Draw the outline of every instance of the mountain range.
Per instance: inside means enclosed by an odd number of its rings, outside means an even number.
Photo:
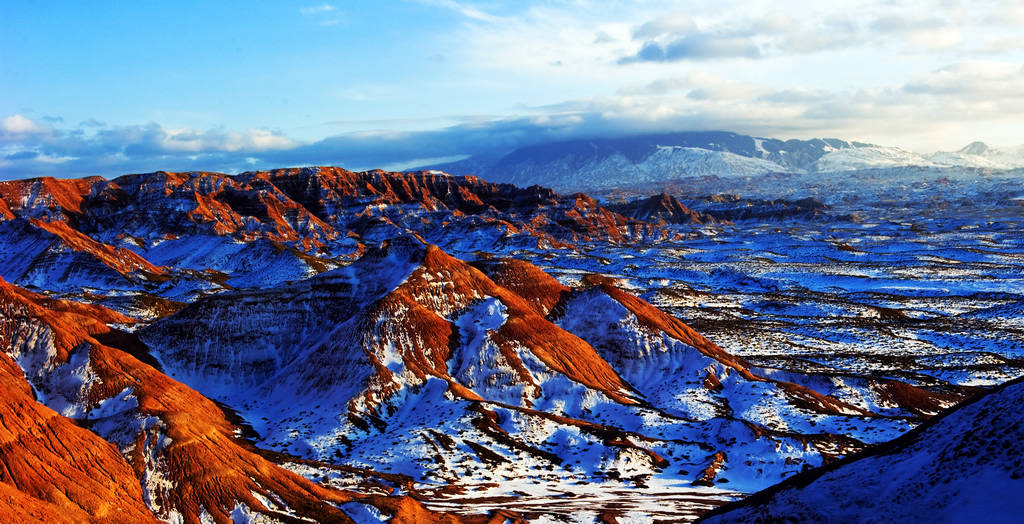
[[[526,186],[542,183],[564,191],[594,191],[630,187],[695,177],[748,177],[773,173],[820,174],[862,170],[901,168],[958,168],[1006,170],[1024,167],[1024,146],[1003,150],[994,149],[981,142],[974,142],[957,151],[932,153],[924,155],[901,149],[838,139],[784,140],[756,137],[721,131],[668,133],[547,143],[519,148],[509,152],[487,153],[432,167],[454,174],[473,174],[492,180]]]

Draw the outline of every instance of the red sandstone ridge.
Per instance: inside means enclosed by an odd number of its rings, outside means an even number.
[[[20,368],[9,356],[0,352],[0,481],[0,508],[5,522],[81,522],[93,519],[112,522],[156,522],[156,518],[146,507],[140,485],[131,468],[116,448],[93,433],[76,425],[68,419],[36,402]]]
[[[127,461],[110,444],[33,401],[20,369],[8,355],[0,355],[0,416],[5,422],[0,431],[0,459],[6,466],[1,480],[30,496],[92,519],[139,522],[179,515],[186,523],[199,523],[203,514],[219,523],[231,523],[230,513],[242,504],[247,511],[277,518],[307,518],[322,522],[349,522],[348,516],[335,505],[366,497],[319,486],[259,456],[251,446],[235,437],[236,428],[215,403],[123,351],[100,343],[108,321],[131,321],[104,308],[47,299],[0,281],[0,344],[9,353],[37,367],[26,371],[53,395],[60,394],[89,413],[104,406],[118,406],[133,398],[105,426],[100,418],[97,427],[106,427]],[[377,497],[367,501],[402,522],[421,518],[428,513],[414,501]],[[80,390],[61,390],[71,359],[86,352],[89,375]],[[27,518],[47,511],[47,504],[26,505]]]
[[[57,179],[50,177],[0,182],[0,200],[4,201],[7,207],[14,212],[29,211],[33,217],[49,215],[64,216],[80,213],[83,200],[89,195],[93,187],[106,181],[96,176],[78,179]]]
[[[609,211],[584,195],[562,197],[543,187],[519,188],[506,184],[492,184],[475,177],[458,177],[436,172],[400,173],[373,171],[355,173],[332,166],[242,173],[234,176],[208,172],[178,173],[161,172],[123,176],[109,181],[98,177],[70,180],[40,179],[0,182],[0,213],[3,217],[40,218],[47,222],[60,221],[87,235],[101,234],[97,241],[110,243],[109,232],[116,231],[147,241],[171,235],[198,233],[231,236],[242,240],[263,239],[298,243],[309,249],[319,249],[329,241],[360,227],[367,210],[390,206],[385,213],[370,213],[396,223],[409,214],[444,212],[455,221],[471,216],[513,234],[523,232],[557,242],[573,242],[591,239],[622,241],[630,238],[663,234],[648,224]]]
[[[117,248],[98,242],[76,230],[70,227],[67,223],[59,221],[48,222],[32,218],[31,223],[37,227],[56,236],[70,249],[91,255],[104,264],[126,276],[136,272],[141,272],[151,276],[157,276],[165,274],[165,270],[154,265],[134,252],[124,248]]]
[[[648,198],[609,206],[613,210],[624,215],[643,221],[680,224],[692,224],[715,223],[714,218],[709,215],[703,215],[686,207],[675,198],[668,194],[662,193]]]
[[[536,311],[542,315],[547,316],[570,289],[533,264],[521,260],[508,258],[493,260],[485,260],[471,263],[482,271],[497,284],[514,292],[535,306]]]
[[[743,359],[727,352],[687,325],[679,319],[666,313],[637,297],[621,290],[609,279],[599,277],[590,279],[606,294],[634,314],[643,327],[652,332],[660,332],[697,350],[701,353],[731,368],[746,379],[756,381],[771,381],[787,394],[789,401],[799,407],[824,413],[872,415],[869,411],[856,407],[832,397],[824,395],[804,386],[786,381],[768,379],[750,372],[750,366]],[[932,398],[929,394],[908,385],[907,387],[919,392],[924,397]],[[713,384],[719,380],[712,375],[708,378]]]
[[[117,289],[156,294],[185,302],[207,291],[296,280],[343,265],[363,252],[366,247],[396,236],[412,234],[431,244],[468,250],[507,246],[577,249],[583,242],[606,241],[621,243],[666,238],[667,229],[613,212],[582,194],[565,197],[541,187],[521,188],[435,172],[400,173],[379,171],[352,172],[332,166],[251,172],[234,175],[207,172],[130,174],[109,181],[98,177],[70,180],[40,179],[0,182],[0,275],[17,284],[67,294]]]

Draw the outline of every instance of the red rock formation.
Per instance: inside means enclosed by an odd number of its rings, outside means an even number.
[[[75,458],[70,469],[84,470],[56,476],[76,483],[61,497],[32,475],[46,475],[55,459],[46,455],[33,462],[20,459],[26,455],[18,448],[2,447],[0,455],[16,488],[56,505],[67,505],[67,498],[91,515],[102,517],[112,511],[123,511],[132,518],[113,519],[126,522],[152,520],[138,506],[131,515],[131,500],[141,501],[139,482],[145,483],[157,477],[167,480],[172,488],[153,486],[150,500],[159,517],[168,518],[170,510],[179,513],[187,523],[198,523],[205,512],[217,523],[231,523],[230,513],[240,502],[252,511],[286,519],[285,509],[293,515],[323,522],[346,522],[350,519],[333,504],[362,500],[363,496],[324,488],[270,462],[234,436],[237,429],[214,402],[122,351],[99,343],[97,337],[109,331],[104,322],[131,320],[98,306],[89,306],[44,298],[0,281],[0,345],[13,350],[17,340],[30,344],[14,333],[32,323],[51,329],[57,353],[55,366],[66,360],[72,351],[89,351],[89,365],[97,380],[89,385],[84,403],[93,407],[127,390],[137,401],[138,416],[156,418],[157,424],[144,424],[132,445],[122,451],[128,455],[128,463],[101,439],[33,402],[24,379],[19,386],[10,379],[22,372],[3,354],[5,394],[0,399],[0,413],[9,432],[12,425],[6,413],[30,421],[47,415],[45,419],[70,436],[36,439],[51,447],[58,456]],[[413,501],[376,497],[369,502],[396,516],[397,522],[414,522],[428,512]],[[90,456],[77,461],[75,453],[64,446],[87,454],[96,440],[111,457],[110,465]],[[106,488],[75,480],[84,474],[112,482]],[[11,436],[0,432],[0,442],[17,442],[18,429]],[[287,507],[267,507],[268,500]],[[89,472],[96,468],[118,474]],[[116,489],[127,489],[127,494],[110,492]],[[43,430],[22,430],[37,434]],[[128,506],[120,510],[117,501]]]
[[[81,213],[81,206],[83,199],[87,196],[95,185],[105,182],[101,177],[95,176],[77,179],[57,179],[50,177],[8,181],[0,182],[0,200],[4,201],[9,209],[16,212],[23,210],[34,209],[41,212],[46,211],[57,214],[76,213]]]
[[[367,221],[382,220],[386,222],[426,212],[443,212],[449,216],[443,222],[464,221],[472,227],[488,226],[507,235],[527,234],[553,245],[600,239],[619,242],[638,237],[664,235],[656,227],[609,211],[582,194],[564,198],[540,186],[522,189],[506,184],[492,184],[475,177],[457,177],[435,172],[401,173],[374,171],[355,173],[332,166],[243,173],[235,176],[205,172],[126,175],[110,181],[97,177],[73,180],[35,179],[0,183],[0,216],[44,219],[35,226],[60,221],[68,227],[47,225],[48,230],[67,238],[71,229],[89,236],[117,231],[147,240],[198,233],[231,236],[245,241],[260,238],[293,244],[308,252],[322,248],[327,241],[339,238]],[[372,210],[388,208],[386,216]],[[84,245],[77,241],[72,247],[79,250]]]
[[[767,379],[751,372],[747,363],[741,358],[729,353],[698,333],[679,319],[664,312],[643,300],[616,287],[612,280],[602,277],[591,277],[590,282],[599,285],[603,291],[635,315],[641,324],[652,331],[659,331],[696,349],[702,353],[730,367],[748,380],[761,381],[769,380],[785,391],[790,402],[799,407],[819,412],[833,414],[858,414],[869,415],[870,412],[841,401],[833,397],[824,395],[804,386],[789,382]]]
[[[714,222],[714,218],[709,215],[702,215],[686,207],[669,194],[663,193],[644,199],[608,206],[613,210],[626,216],[645,221],[682,224],[701,224],[707,222]]]
[[[562,284],[535,265],[525,261],[509,258],[475,262],[471,264],[482,271],[497,284],[512,291],[522,297],[535,306],[536,311],[544,316],[551,312],[562,298],[564,293],[568,293],[570,289]]]
[[[131,468],[115,447],[94,434],[35,401],[30,387],[16,363],[6,354],[0,353],[0,510],[3,521],[80,522],[94,519],[113,522],[157,522],[143,501],[141,488]]]
[[[516,349],[524,347],[547,366],[577,382],[601,391],[613,399],[630,404],[636,403],[629,386],[623,382],[609,364],[586,342],[552,323],[541,314],[536,304],[495,283],[478,269],[445,253],[435,246],[426,246],[420,266],[400,285],[368,310],[364,347],[396,347],[407,369],[421,380],[429,375],[447,379],[455,393],[474,400],[480,397],[453,381],[446,364],[450,356],[449,342],[456,328],[446,318],[486,296],[496,297],[505,307],[507,318],[492,336],[505,360],[516,373],[519,381],[537,387]],[[390,378],[390,373],[374,356],[370,355],[377,372],[371,392],[381,398],[400,387]],[[442,276],[445,286],[434,285],[435,275]]]
[[[66,222],[58,221],[49,222],[37,219],[31,219],[32,224],[56,236],[70,248],[76,251],[88,253],[104,264],[127,276],[135,272],[142,272],[150,276],[157,276],[164,275],[167,271],[154,265],[131,250],[111,246],[94,240],[69,226]]]

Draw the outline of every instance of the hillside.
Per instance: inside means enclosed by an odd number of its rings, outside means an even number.
[[[1017,522],[1024,505],[1019,495],[1024,489],[1024,467],[1021,462],[1024,450],[1020,437],[1024,432],[1024,419],[1018,407],[1024,392],[1024,381],[1017,379],[962,403],[899,438],[827,466],[798,475],[739,502],[722,508],[700,520],[707,523],[796,521],[803,522],[961,522],[982,516],[988,523]]]

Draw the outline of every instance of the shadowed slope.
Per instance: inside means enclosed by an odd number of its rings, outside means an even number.
[[[1024,391],[1024,380],[1017,379],[953,407],[898,438],[824,467],[798,475],[736,503],[725,506],[704,516],[703,523],[798,521],[803,522],[877,522],[901,521],[964,522],[982,516],[987,523],[1017,522],[1024,507],[1020,494],[1024,488],[1024,445],[1019,438],[1024,431],[1024,419],[1019,408]]]

